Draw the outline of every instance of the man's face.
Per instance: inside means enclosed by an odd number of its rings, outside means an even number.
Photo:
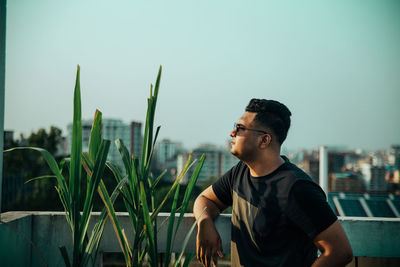
[[[260,136],[260,132],[256,132],[247,129],[259,129],[255,123],[254,124],[254,119],[257,113],[251,112],[245,112],[236,122],[238,126],[237,128],[231,131],[230,136],[232,137],[231,148],[231,153],[243,161],[248,161],[252,160],[257,153],[257,147],[259,140]]]

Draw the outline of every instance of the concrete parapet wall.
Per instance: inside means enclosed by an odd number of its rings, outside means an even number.
[[[10,214],[7,216],[1,217],[2,221],[5,221],[8,223],[0,223],[0,266],[31,266],[31,258],[32,248],[30,242],[32,239],[32,216],[28,214],[29,215],[14,214]],[[7,217],[9,221],[4,218]]]
[[[8,266],[43,266],[41,256],[49,266],[64,266],[58,247],[65,245],[71,253],[71,231],[67,223],[63,212],[8,212],[1,215],[3,222],[0,226],[0,253],[1,265]],[[374,218],[352,217],[338,217],[349,239],[355,256],[360,256],[384,258],[400,257],[400,248],[399,244],[400,236],[400,218]],[[99,252],[120,252],[121,250],[112,226],[108,221],[99,248]],[[224,254],[230,252],[230,223],[231,216],[223,214],[216,221],[216,226],[221,236]],[[195,221],[193,215],[188,213],[183,220],[172,250],[179,253],[186,234]],[[159,230],[158,235],[158,244],[160,252],[164,251],[166,246],[167,219],[170,213],[161,213],[158,217]],[[128,213],[117,213],[122,228],[126,231],[128,238],[132,240],[133,234]],[[186,251],[194,253],[196,249],[196,228],[189,241]],[[96,221],[100,213],[93,213],[92,222]],[[31,246],[30,241],[34,243],[36,247]]]
[[[339,219],[348,237],[355,256],[361,256],[383,258],[400,258],[400,218],[355,217],[340,217]]]

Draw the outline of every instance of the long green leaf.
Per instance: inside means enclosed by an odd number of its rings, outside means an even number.
[[[190,199],[195,185],[198,179],[199,174],[203,165],[204,165],[205,158],[205,154],[203,154],[200,159],[196,167],[188,184],[187,188],[185,192],[182,208],[181,214],[185,213]]]
[[[72,210],[73,234],[73,266],[78,266],[80,259],[79,243],[80,229],[79,220],[80,222],[80,212],[81,190],[81,165],[82,143],[82,133],[81,110],[80,82],[80,68],[78,64],[77,71],[76,82],[75,86],[74,95],[74,107],[73,118],[72,133],[71,156],[71,166],[70,181],[69,186],[72,197],[72,204],[71,202]]]
[[[140,241],[140,236],[138,236],[138,229],[141,225],[137,217],[140,216],[140,211],[138,211],[139,203],[139,188],[134,158],[129,157],[129,153],[128,150],[123,143],[122,140],[117,139],[115,143],[120,153],[121,158],[124,164],[125,168],[128,178],[128,188],[124,188],[122,191],[123,200],[133,226],[134,232],[135,233],[133,247],[133,251],[135,251],[136,246],[141,245],[137,243]],[[133,261],[134,263],[138,258],[135,253]],[[120,239],[123,241],[125,239]]]
[[[138,189],[136,173],[133,171],[134,167],[131,161],[128,150],[124,144],[122,140],[118,139],[115,142],[115,143],[119,152],[123,163],[125,168],[126,173],[128,177],[128,185],[130,189],[125,192],[124,192],[126,197],[127,196],[129,200],[130,203],[133,203],[134,207],[136,207],[138,203],[138,199],[139,199],[137,191],[135,189],[136,187],[138,191]]]
[[[88,152],[83,152],[82,155],[82,163],[83,167],[90,178],[92,176],[94,165],[94,159],[93,159],[90,157]]]
[[[171,257],[172,237],[174,229],[175,215],[180,189],[180,185],[179,183],[176,189],[172,205],[170,213],[169,222],[168,226],[166,243],[167,243],[166,249],[166,253],[165,257],[164,266],[169,266],[170,261]]]
[[[128,189],[129,185],[129,181],[128,178],[126,178],[128,186],[122,188],[120,192],[122,197],[123,197],[123,200],[127,202],[126,205],[126,206],[133,207],[132,199],[130,196],[130,192]],[[107,162],[106,165],[111,171],[116,180],[117,183],[124,179],[119,169],[116,165],[111,162]]]
[[[117,238],[125,258],[125,261],[128,266],[131,266],[131,254],[130,249],[128,243],[125,242],[125,238],[123,234],[123,232],[119,224],[113,204],[105,187],[106,186],[100,186],[101,193],[100,195],[102,200],[106,207],[115,232],[116,232]],[[104,185],[102,181],[100,183]]]
[[[139,187],[139,182],[141,179],[139,176],[138,167],[139,169],[139,161],[137,157],[133,156],[131,158],[131,168],[132,166],[131,175],[132,182],[131,185],[132,185],[130,188],[134,203],[137,208],[139,205],[139,201],[140,195],[139,191],[140,185]]]
[[[136,218],[137,214],[135,211],[135,207],[130,196],[129,185],[129,181],[127,181],[128,185],[123,187],[121,190],[121,195],[123,198],[124,203],[128,212],[130,219],[133,225],[133,228],[135,231],[137,223],[137,219]],[[120,171],[116,165],[110,162],[107,162],[107,166],[112,172],[117,182],[121,181],[123,179]],[[127,177],[126,180],[128,180],[129,179]]]
[[[95,192],[97,189],[104,171],[108,153],[110,146],[110,140],[102,140],[100,146],[99,152],[97,154],[92,176],[89,183],[88,193],[85,198],[83,212],[81,218],[80,224],[81,228],[80,235],[80,243],[79,241],[80,248],[82,248],[84,240],[86,236],[87,230],[90,220],[90,216],[93,206],[93,201]]]
[[[164,197],[164,198],[161,202],[157,208],[152,214],[152,219],[156,218],[158,214],[166,202],[166,201],[169,197],[171,193],[172,192],[174,191],[176,187],[179,183],[182,178],[193,164],[195,163],[193,162],[191,162],[191,155],[189,155],[188,160],[187,160],[183,169],[174,182],[167,193]]]
[[[64,262],[66,267],[70,267],[71,265],[68,255],[67,251],[65,246],[61,246],[60,248],[59,246],[59,249],[63,258]]]
[[[156,188],[161,179],[164,177],[167,172],[166,168],[156,179],[153,184],[153,188]]]
[[[71,203],[72,201],[70,193],[66,182],[64,177],[61,174],[57,164],[53,156],[46,150],[41,148],[33,147],[14,147],[16,148],[9,149],[4,151],[5,153],[14,151],[15,150],[31,150],[40,152],[43,157],[48,165],[50,169],[56,177],[59,189],[59,195],[62,202],[65,203],[65,208],[67,212],[71,212],[72,210]]]
[[[150,151],[145,167],[143,175],[143,177],[148,177],[149,175],[149,171],[151,166],[151,162],[153,155],[155,147],[155,144],[161,127],[159,125],[156,130],[156,134],[155,134],[153,142],[150,148],[149,147]]]
[[[193,253],[186,253],[185,256],[185,260],[182,267],[188,267],[192,259],[194,258],[195,254]]]
[[[156,81],[155,86],[154,93],[154,97],[157,101],[159,89],[161,78],[162,70],[162,66],[160,65]]]
[[[131,173],[131,169],[130,158],[128,150],[121,139],[116,139],[115,142],[117,148],[119,152],[127,174],[129,174]],[[131,179],[130,176],[129,179]]]
[[[145,167],[150,161],[149,157],[150,157],[152,143],[153,131],[154,117],[156,108],[156,104],[158,96],[159,87],[160,83],[162,70],[162,66],[160,66],[158,74],[154,91],[154,96],[152,93],[152,84],[151,86],[151,90],[150,97],[148,100],[148,107],[146,119],[146,123],[145,127],[143,143],[142,160],[141,164],[142,166],[141,170],[142,172],[142,177],[144,177],[145,171]]]
[[[195,171],[194,171],[187,187],[185,193],[182,205],[182,208],[180,212],[180,216],[178,220],[176,228],[174,238],[174,242],[176,237],[177,231],[183,218],[184,214],[185,213],[193,191],[193,189],[197,181],[200,172],[205,160],[205,156],[204,153],[201,157],[199,162],[196,167]]]
[[[29,183],[33,181],[45,179],[52,178],[58,178],[54,175],[43,175],[45,176],[41,176],[29,179],[29,180],[24,183],[25,184]]]
[[[95,257],[93,258],[96,258],[98,248],[100,241],[108,215],[107,209],[108,208],[104,207],[100,215],[99,219],[96,223],[93,229],[90,237],[88,241],[88,244],[85,250],[85,253],[83,261],[83,266],[88,265],[84,263],[88,261],[88,260],[85,256],[87,257],[92,254],[93,250],[95,250]],[[121,188],[126,185],[127,179],[122,179],[117,185],[114,189],[110,197],[111,203],[114,203],[119,194]],[[103,187],[103,191],[107,190],[106,189],[104,183],[100,182],[100,187]],[[102,189],[98,188],[98,191],[101,196]]]
[[[150,98],[148,100],[148,106],[147,110],[145,127],[144,131],[143,142],[142,153],[141,166],[141,170],[144,170],[144,166],[146,165],[148,155],[149,145],[151,137],[150,138],[153,125],[150,118],[151,116],[151,108],[152,102],[151,95]]]
[[[124,177],[122,176],[121,172],[117,166],[113,163],[109,161],[108,162],[107,160],[106,165],[113,174],[114,177],[117,183],[121,181]]]
[[[69,227],[70,225],[71,230],[73,229],[72,226],[71,215],[69,210],[68,209],[68,205],[64,200],[62,196],[62,194],[60,188],[56,186],[55,188],[59,196],[61,202],[64,208],[65,212],[66,219],[68,223]]]
[[[202,215],[204,213],[205,209],[204,208],[200,215],[198,219],[193,223],[190,229],[186,235],[182,245],[181,252],[178,258],[175,262],[174,267],[175,267],[179,266],[180,262],[185,251],[185,249],[193,231],[195,228],[199,219]]]
[[[145,144],[142,159],[142,173],[143,177],[146,177],[149,169],[143,166],[149,166],[151,159],[153,132],[154,120],[157,100],[162,70],[162,66],[160,66],[154,90],[154,96],[152,93],[152,84],[151,87],[151,92],[150,97],[148,100],[148,110],[147,114],[145,131],[144,146]]]
[[[101,136],[102,120],[102,113],[98,110],[96,110],[94,118],[92,125],[90,137],[89,142],[89,154],[92,159],[96,159],[96,156],[100,147],[101,142],[102,138]]]
[[[147,198],[146,193],[144,187],[143,181],[141,181],[140,184],[140,192],[143,215],[145,226],[146,236],[147,234],[146,240],[148,244],[149,248],[149,255],[152,266],[158,266],[157,261],[157,252],[155,246],[155,242],[152,228],[151,219],[147,203]]]

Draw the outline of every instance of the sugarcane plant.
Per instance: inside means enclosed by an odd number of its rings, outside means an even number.
[[[194,165],[196,161],[189,157],[183,169],[159,204],[155,202],[155,197],[157,186],[164,175],[166,171],[156,178],[150,173],[150,168],[155,145],[160,128],[159,125],[154,133],[154,119],[161,77],[162,67],[160,66],[153,92],[153,85],[150,86],[150,96],[148,99],[147,113],[143,141],[143,147],[141,157],[129,154],[128,150],[121,140],[116,140],[116,145],[120,154],[124,167],[124,174],[115,165],[107,164],[119,184],[124,183],[124,179],[127,179],[126,185],[119,190],[122,197],[131,222],[134,234],[132,238],[128,238],[124,229],[122,229],[115,212],[111,199],[105,190],[101,190],[101,197],[106,207],[124,256],[125,261],[127,266],[142,266],[146,255],[149,265],[154,267],[162,265],[169,266],[171,262],[172,247],[185,212],[187,211],[189,201],[205,159],[204,154],[200,159],[189,180],[188,185],[184,193],[184,197],[182,202],[178,204],[178,199],[181,192],[180,187],[180,182],[190,168]],[[173,194],[173,200],[170,215],[168,221],[167,235],[165,240],[167,245],[164,260],[160,261],[157,239],[159,225],[157,223],[157,216],[167,201]],[[181,250],[173,265],[178,266],[181,262],[183,258],[185,248],[192,233],[195,227],[196,223],[195,221],[186,236],[182,242]],[[187,266],[194,254],[186,254],[184,265]]]
[[[182,203],[178,203],[180,192],[180,182],[190,168],[195,165],[196,161],[189,157],[183,169],[158,205],[155,201],[156,188],[166,171],[156,178],[149,172],[155,145],[160,128],[158,126],[154,134],[154,119],[162,68],[160,67],[154,89],[150,88],[141,159],[134,155],[130,155],[126,147],[119,138],[115,142],[120,154],[124,167],[124,176],[118,166],[106,160],[111,142],[102,138],[101,133],[102,113],[96,110],[91,130],[88,152],[82,153],[82,133],[80,79],[80,68],[78,64],[74,95],[74,106],[72,132],[71,155],[57,163],[55,159],[47,150],[36,147],[16,147],[3,152],[9,152],[19,149],[37,150],[45,160],[53,174],[31,179],[30,181],[48,178],[55,178],[57,182],[56,189],[65,211],[65,215],[72,234],[72,250],[69,254],[66,245],[59,247],[64,262],[67,267],[89,266],[95,264],[102,235],[107,218],[110,218],[123,253],[127,266],[142,266],[146,255],[151,266],[163,265],[168,266],[171,262],[172,247],[190,199],[199,174],[205,159],[204,154],[200,159],[188,183]],[[173,194],[173,200],[170,215],[168,219],[168,229],[166,239],[166,247],[164,261],[160,261],[158,255],[157,237],[158,231],[157,216],[167,201]],[[131,244],[124,230],[120,226],[113,204],[121,193],[134,233]],[[93,208],[93,201],[97,190],[105,205],[89,236],[88,231]],[[110,169],[118,183],[110,195],[102,179],[105,167]],[[183,241],[180,252],[173,266],[178,266],[183,258],[185,248],[196,225],[195,221]],[[184,265],[186,267],[194,255],[186,254]],[[83,182],[86,182],[86,189],[83,193]],[[69,169],[69,175],[65,175],[65,169]],[[83,170],[87,175],[81,175]]]
[[[97,110],[95,114],[92,126],[88,153],[82,153],[82,134],[81,111],[80,78],[80,68],[78,64],[74,95],[74,103],[72,132],[71,153],[70,158],[64,158],[58,165],[54,158],[47,150],[36,147],[19,147],[10,149],[4,152],[9,152],[18,149],[25,149],[38,151],[45,160],[53,174],[32,179],[30,181],[38,179],[51,178],[55,178],[57,182],[56,189],[65,211],[65,215],[72,234],[72,251],[68,253],[66,246],[59,247],[63,260],[66,266],[73,266],[73,267],[93,265],[95,264],[100,241],[108,214],[105,207],[102,211],[89,236],[88,231],[91,216],[91,212],[93,208],[93,200],[97,190],[105,190],[105,186],[101,179],[106,165],[106,161],[110,145],[110,141],[101,139],[101,124],[102,116],[101,112]],[[82,176],[82,156],[90,168],[86,168],[86,192],[82,192]],[[111,202],[115,201],[119,193],[117,189],[123,186],[125,180],[122,179],[110,197]],[[68,166],[69,171],[69,175],[64,175],[65,166]]]

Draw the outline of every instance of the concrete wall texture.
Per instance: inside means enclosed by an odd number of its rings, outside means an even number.
[[[66,245],[68,252],[71,252],[71,233],[63,212],[8,212],[2,214],[2,222],[0,226],[0,266],[43,266],[43,261],[49,266],[64,266],[58,247]],[[389,262],[389,263],[375,266],[391,266],[389,258],[400,258],[400,248],[399,244],[400,236],[400,218],[371,218],[349,217],[340,217],[339,219],[350,241],[355,256],[380,258],[380,263]],[[120,248],[111,224],[107,222],[100,247],[98,252],[121,252]],[[222,239],[224,252],[229,254],[230,246],[230,215],[221,215],[215,223]],[[194,222],[193,214],[186,214],[174,245],[173,250],[179,252],[186,234]],[[133,237],[127,213],[119,213],[118,216],[123,229],[124,227],[128,237]],[[160,251],[165,250],[166,229],[167,225],[165,222],[158,233]],[[195,243],[196,229],[192,235],[185,252],[195,252]],[[169,213],[163,213],[158,216],[159,226],[168,217]],[[360,265],[366,259],[360,258],[358,266],[369,266],[368,262]],[[92,222],[96,221],[98,213],[93,213]]]

